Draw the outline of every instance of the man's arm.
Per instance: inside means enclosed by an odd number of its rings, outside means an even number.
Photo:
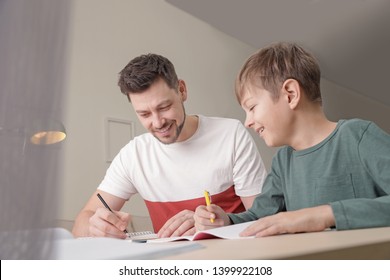
[[[243,204],[246,210],[247,210],[252,207],[254,201],[257,195],[253,195],[253,196],[244,197],[240,197]]]
[[[169,219],[158,232],[158,236],[161,238],[170,237],[180,236],[191,235],[195,234],[194,219],[194,212],[189,210],[182,210],[182,211],[178,213]]]
[[[76,218],[72,232],[75,237],[96,236],[102,236],[120,238],[126,238],[126,234],[123,232],[126,228],[130,220],[130,215],[123,212],[118,212],[124,204],[125,200],[102,191],[96,191],[91,197]],[[99,192],[113,212],[107,210],[97,196]]]
[[[256,196],[262,192],[263,184],[264,184],[267,173],[265,166],[258,150],[253,139],[250,134],[241,123],[238,123],[235,138],[234,156],[233,179],[236,194],[240,197],[247,211],[251,207]]]

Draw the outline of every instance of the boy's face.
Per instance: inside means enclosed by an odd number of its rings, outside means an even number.
[[[262,88],[250,85],[242,97],[241,104],[246,114],[245,126],[254,130],[265,142],[268,146],[275,147],[287,145],[292,132],[291,125],[291,111],[283,95],[276,100],[272,99],[270,92]]]
[[[180,141],[180,134],[183,128],[185,120],[185,112],[183,103],[186,99],[187,95],[185,84],[181,79],[179,82],[179,93],[174,89],[169,88],[165,81],[160,78],[145,91],[139,94],[134,94],[130,93],[129,97],[136,113],[142,125],[156,138],[161,142],[165,144],[169,144]]]

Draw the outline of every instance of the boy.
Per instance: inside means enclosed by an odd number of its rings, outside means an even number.
[[[339,230],[374,227],[390,226],[390,136],[371,122],[355,119],[330,122],[323,113],[320,89],[320,70],[316,59],[301,47],[295,44],[285,43],[276,43],[262,49],[250,57],[244,65],[236,81],[236,95],[240,104],[246,113],[246,126],[253,129],[270,147],[283,146],[274,157],[271,170],[263,186],[263,193],[258,196],[249,210],[238,214],[226,214],[218,205],[198,206],[194,217],[197,230],[250,221],[258,220],[242,232],[242,236],[264,236],[288,233],[321,231],[327,228],[335,228]],[[209,220],[214,218],[214,224]]]

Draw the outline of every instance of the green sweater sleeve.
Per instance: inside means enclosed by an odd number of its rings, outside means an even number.
[[[390,226],[390,135],[387,134],[373,123],[370,123],[363,133],[357,148],[358,157],[367,172],[371,177],[376,187],[376,197],[372,198],[357,198],[338,201],[330,203],[336,220],[336,227],[338,230],[371,227]],[[372,188],[368,185],[360,184],[362,182],[356,182],[355,187],[355,192],[359,192],[361,188]]]
[[[283,191],[281,189],[280,177],[277,174],[276,162],[274,159],[271,171],[266,178],[263,186],[263,190],[261,194],[257,196],[251,208],[244,212],[236,214],[228,214],[229,218],[234,224],[246,222],[256,220],[262,217],[268,216],[277,213],[281,211],[285,211],[285,204]]]

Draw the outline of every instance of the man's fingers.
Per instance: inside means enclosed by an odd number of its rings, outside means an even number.
[[[110,236],[110,237],[114,236],[118,238],[126,238],[126,234],[123,231],[126,229],[128,222],[121,219],[121,216],[128,220],[128,214],[122,212],[122,213],[118,212],[114,213],[104,208],[98,208],[95,213],[90,219],[90,223],[92,227],[90,230],[94,232],[95,236]],[[97,228],[98,230],[93,231],[93,227]]]
[[[183,233],[187,232],[190,228],[194,226],[194,218],[193,220],[194,213],[193,211],[185,210],[183,210],[168,220],[158,232],[158,236],[161,238],[175,236],[179,236],[183,235]]]

